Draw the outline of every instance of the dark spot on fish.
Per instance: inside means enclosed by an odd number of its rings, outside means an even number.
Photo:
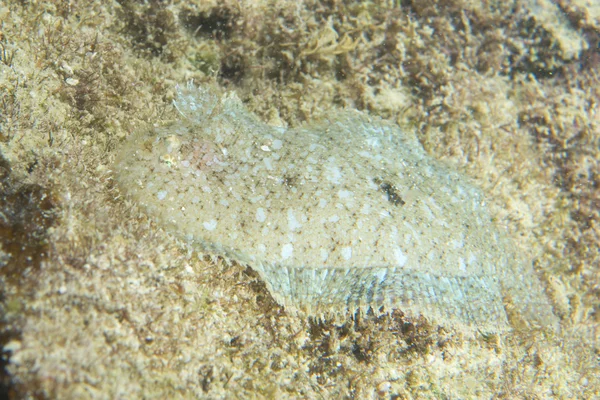
[[[297,176],[285,175],[282,181],[283,185],[290,189],[296,186],[297,180]]]
[[[402,199],[396,187],[392,184],[379,178],[373,178],[373,182],[378,185],[378,190],[386,194],[387,200],[395,206],[403,206],[407,203]]]

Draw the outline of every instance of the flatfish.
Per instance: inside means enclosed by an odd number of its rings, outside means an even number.
[[[490,332],[501,332],[510,328],[506,311],[507,301],[528,319],[545,325],[557,322],[531,265],[514,252],[510,242],[491,221],[482,192],[468,178],[429,156],[414,136],[405,133],[396,125],[357,111],[341,111],[293,130],[267,125],[246,109],[234,93],[222,95],[214,86],[196,87],[192,83],[177,88],[175,104],[181,115],[180,121],[135,134],[123,144],[115,165],[116,177],[124,192],[169,231],[206,251],[246,265],[257,271],[275,300],[288,310],[320,315],[332,312],[370,308],[377,311],[399,309],[409,316],[423,316],[435,322]]]

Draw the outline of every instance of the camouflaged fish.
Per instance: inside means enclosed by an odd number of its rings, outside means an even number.
[[[494,332],[509,330],[505,303],[509,301],[524,317],[546,325],[557,323],[531,265],[515,254],[510,243],[492,223],[481,191],[466,177],[428,156],[414,136],[405,134],[395,124],[355,111],[344,111],[293,130],[267,125],[245,109],[235,94],[221,95],[216,88],[190,85],[179,87],[175,105],[182,116],[178,122],[133,135],[122,148],[115,169],[123,190],[169,231],[209,252],[245,264],[257,271],[276,301],[292,312],[299,310],[312,314],[371,308],[377,311],[399,309],[409,316],[421,315],[435,322]]]

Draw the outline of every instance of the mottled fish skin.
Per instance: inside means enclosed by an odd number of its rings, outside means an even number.
[[[264,123],[247,111],[234,94],[220,95],[215,88],[189,85],[179,88],[175,106],[183,117],[173,124],[134,135],[125,144],[116,163],[117,178],[125,192],[170,231],[212,253],[246,264],[258,272],[276,301],[292,312],[301,310],[317,316],[343,310],[374,308],[399,309],[411,316],[421,315],[436,322],[489,332],[500,332],[510,329],[504,303],[508,299],[525,317],[541,324],[557,323],[532,267],[519,259],[509,242],[492,223],[481,192],[467,178],[429,157],[415,137],[402,132],[397,126],[358,112],[338,112],[319,122],[294,129],[277,128]]]

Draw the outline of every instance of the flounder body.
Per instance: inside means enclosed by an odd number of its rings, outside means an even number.
[[[491,222],[482,193],[466,177],[429,157],[415,138],[402,132],[397,126],[358,112],[338,112],[321,121],[295,129],[278,128],[266,124],[247,111],[235,95],[219,95],[215,89],[190,86],[179,88],[175,105],[183,116],[179,122],[133,136],[125,145],[116,164],[117,177],[124,190],[152,216],[171,232],[196,244],[204,250],[246,264],[258,272],[276,301],[293,311],[298,309],[315,314],[339,310],[397,308],[410,316],[422,315],[439,323],[496,332],[509,329],[505,305],[508,298],[524,316],[546,324],[556,322],[533,270],[511,251],[510,243]]]

